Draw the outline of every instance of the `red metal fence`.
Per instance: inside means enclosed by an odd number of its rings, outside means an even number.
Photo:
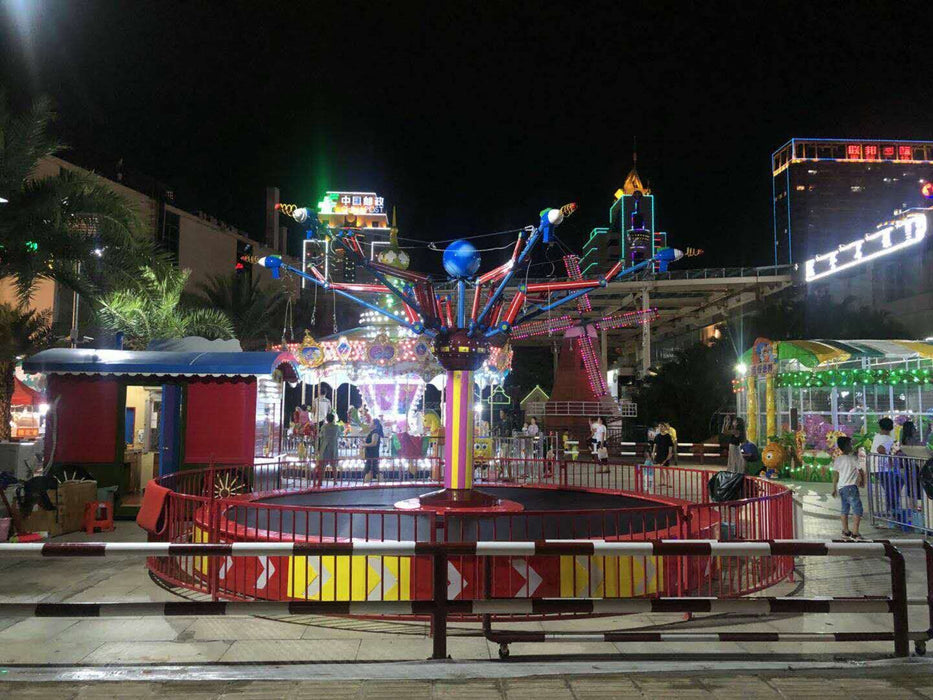
[[[727,503],[710,503],[706,486],[712,472],[699,469],[661,468],[540,459],[493,460],[478,476],[477,486],[560,490],[572,502],[574,492],[617,494],[651,500],[646,506],[441,516],[431,513],[398,511],[389,507],[341,506],[346,495],[371,496],[387,486],[420,485],[427,491],[442,485],[430,473],[440,465],[429,460],[382,459],[383,484],[364,484],[360,460],[342,460],[328,468],[309,461],[224,465],[165,476],[160,483],[168,489],[162,529],[150,539],[178,544],[249,542],[339,543],[346,542],[388,543],[406,541],[455,543],[485,541],[506,544],[515,540],[588,539],[608,542],[709,539],[732,541],[794,538],[793,494],[777,483],[746,477],[742,499]],[[448,557],[446,583],[452,601],[528,598],[619,598],[673,596],[738,596],[766,588],[792,576],[793,560],[788,556],[590,556],[566,555],[559,557],[510,556],[493,559],[469,554]],[[421,556],[334,557],[254,556],[225,560],[185,555],[149,559],[150,570],[163,581],[221,599],[308,600],[428,600],[432,594],[435,574],[429,560]],[[333,505],[303,505],[254,499],[314,493],[331,498]]]

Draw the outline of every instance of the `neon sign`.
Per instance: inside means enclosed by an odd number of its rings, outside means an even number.
[[[805,278],[808,283],[890,254],[919,242],[925,238],[928,224],[926,215],[922,213],[910,214],[863,237],[847,244],[841,245],[834,251],[816,256],[805,262]]]
[[[324,215],[333,214],[350,214],[359,215],[384,213],[384,198],[373,192],[327,192],[318,206],[319,213]]]

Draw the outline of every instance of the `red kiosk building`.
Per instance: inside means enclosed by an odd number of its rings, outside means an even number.
[[[146,479],[133,478],[125,453],[133,438],[132,414],[127,411],[127,388],[143,386],[161,389],[160,411],[151,417],[153,430],[158,430],[158,462],[153,476],[219,463],[253,463],[259,432],[264,445],[278,444],[281,422],[281,382],[297,382],[297,360],[286,352],[177,352],[69,349],[54,349],[41,352],[23,362],[24,371],[47,375],[47,398],[50,408],[45,441],[45,460],[53,465],[81,466],[97,479],[99,486],[117,486],[121,496],[141,490]]]

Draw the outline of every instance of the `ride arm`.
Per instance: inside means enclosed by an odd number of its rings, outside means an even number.
[[[274,278],[280,278],[282,269],[292,273],[327,291],[330,291],[356,304],[378,313],[392,320],[416,334],[426,334],[433,338],[437,333],[432,329],[427,329],[422,322],[410,322],[406,319],[388,310],[371,303],[344,289],[348,287],[376,287],[380,285],[350,285],[338,283],[328,283],[315,269],[311,268],[315,274],[309,274],[284,262],[280,256],[266,256],[259,259],[258,264],[271,270]]]
[[[547,305],[538,307],[510,323],[505,322],[487,332],[485,337],[492,337],[500,333],[509,331],[512,326],[517,325],[530,321],[544,313],[555,309],[588,293],[595,287],[606,287],[610,282],[615,281],[644,269],[656,262],[661,262],[662,271],[666,271],[667,265],[683,256],[680,250],[669,248],[642,262],[620,271],[622,262],[617,263],[602,280],[586,280],[554,283],[528,284],[527,291],[552,291],[556,288],[562,290],[571,291],[571,293]]]

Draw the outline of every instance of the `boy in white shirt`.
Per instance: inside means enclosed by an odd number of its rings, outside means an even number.
[[[837,445],[842,453],[833,460],[832,468],[833,474],[833,487],[832,496],[841,498],[841,521],[843,537],[858,540],[863,539],[859,532],[860,523],[863,512],[863,506],[860,498],[859,489],[865,482],[865,474],[857,457],[853,454],[851,437],[842,436],[837,439]],[[849,529],[849,519],[850,511],[852,516],[852,530]]]
[[[889,418],[885,417],[878,420],[879,431],[873,438],[871,452],[879,454],[891,454],[894,439],[891,433],[894,426],[893,421]]]

